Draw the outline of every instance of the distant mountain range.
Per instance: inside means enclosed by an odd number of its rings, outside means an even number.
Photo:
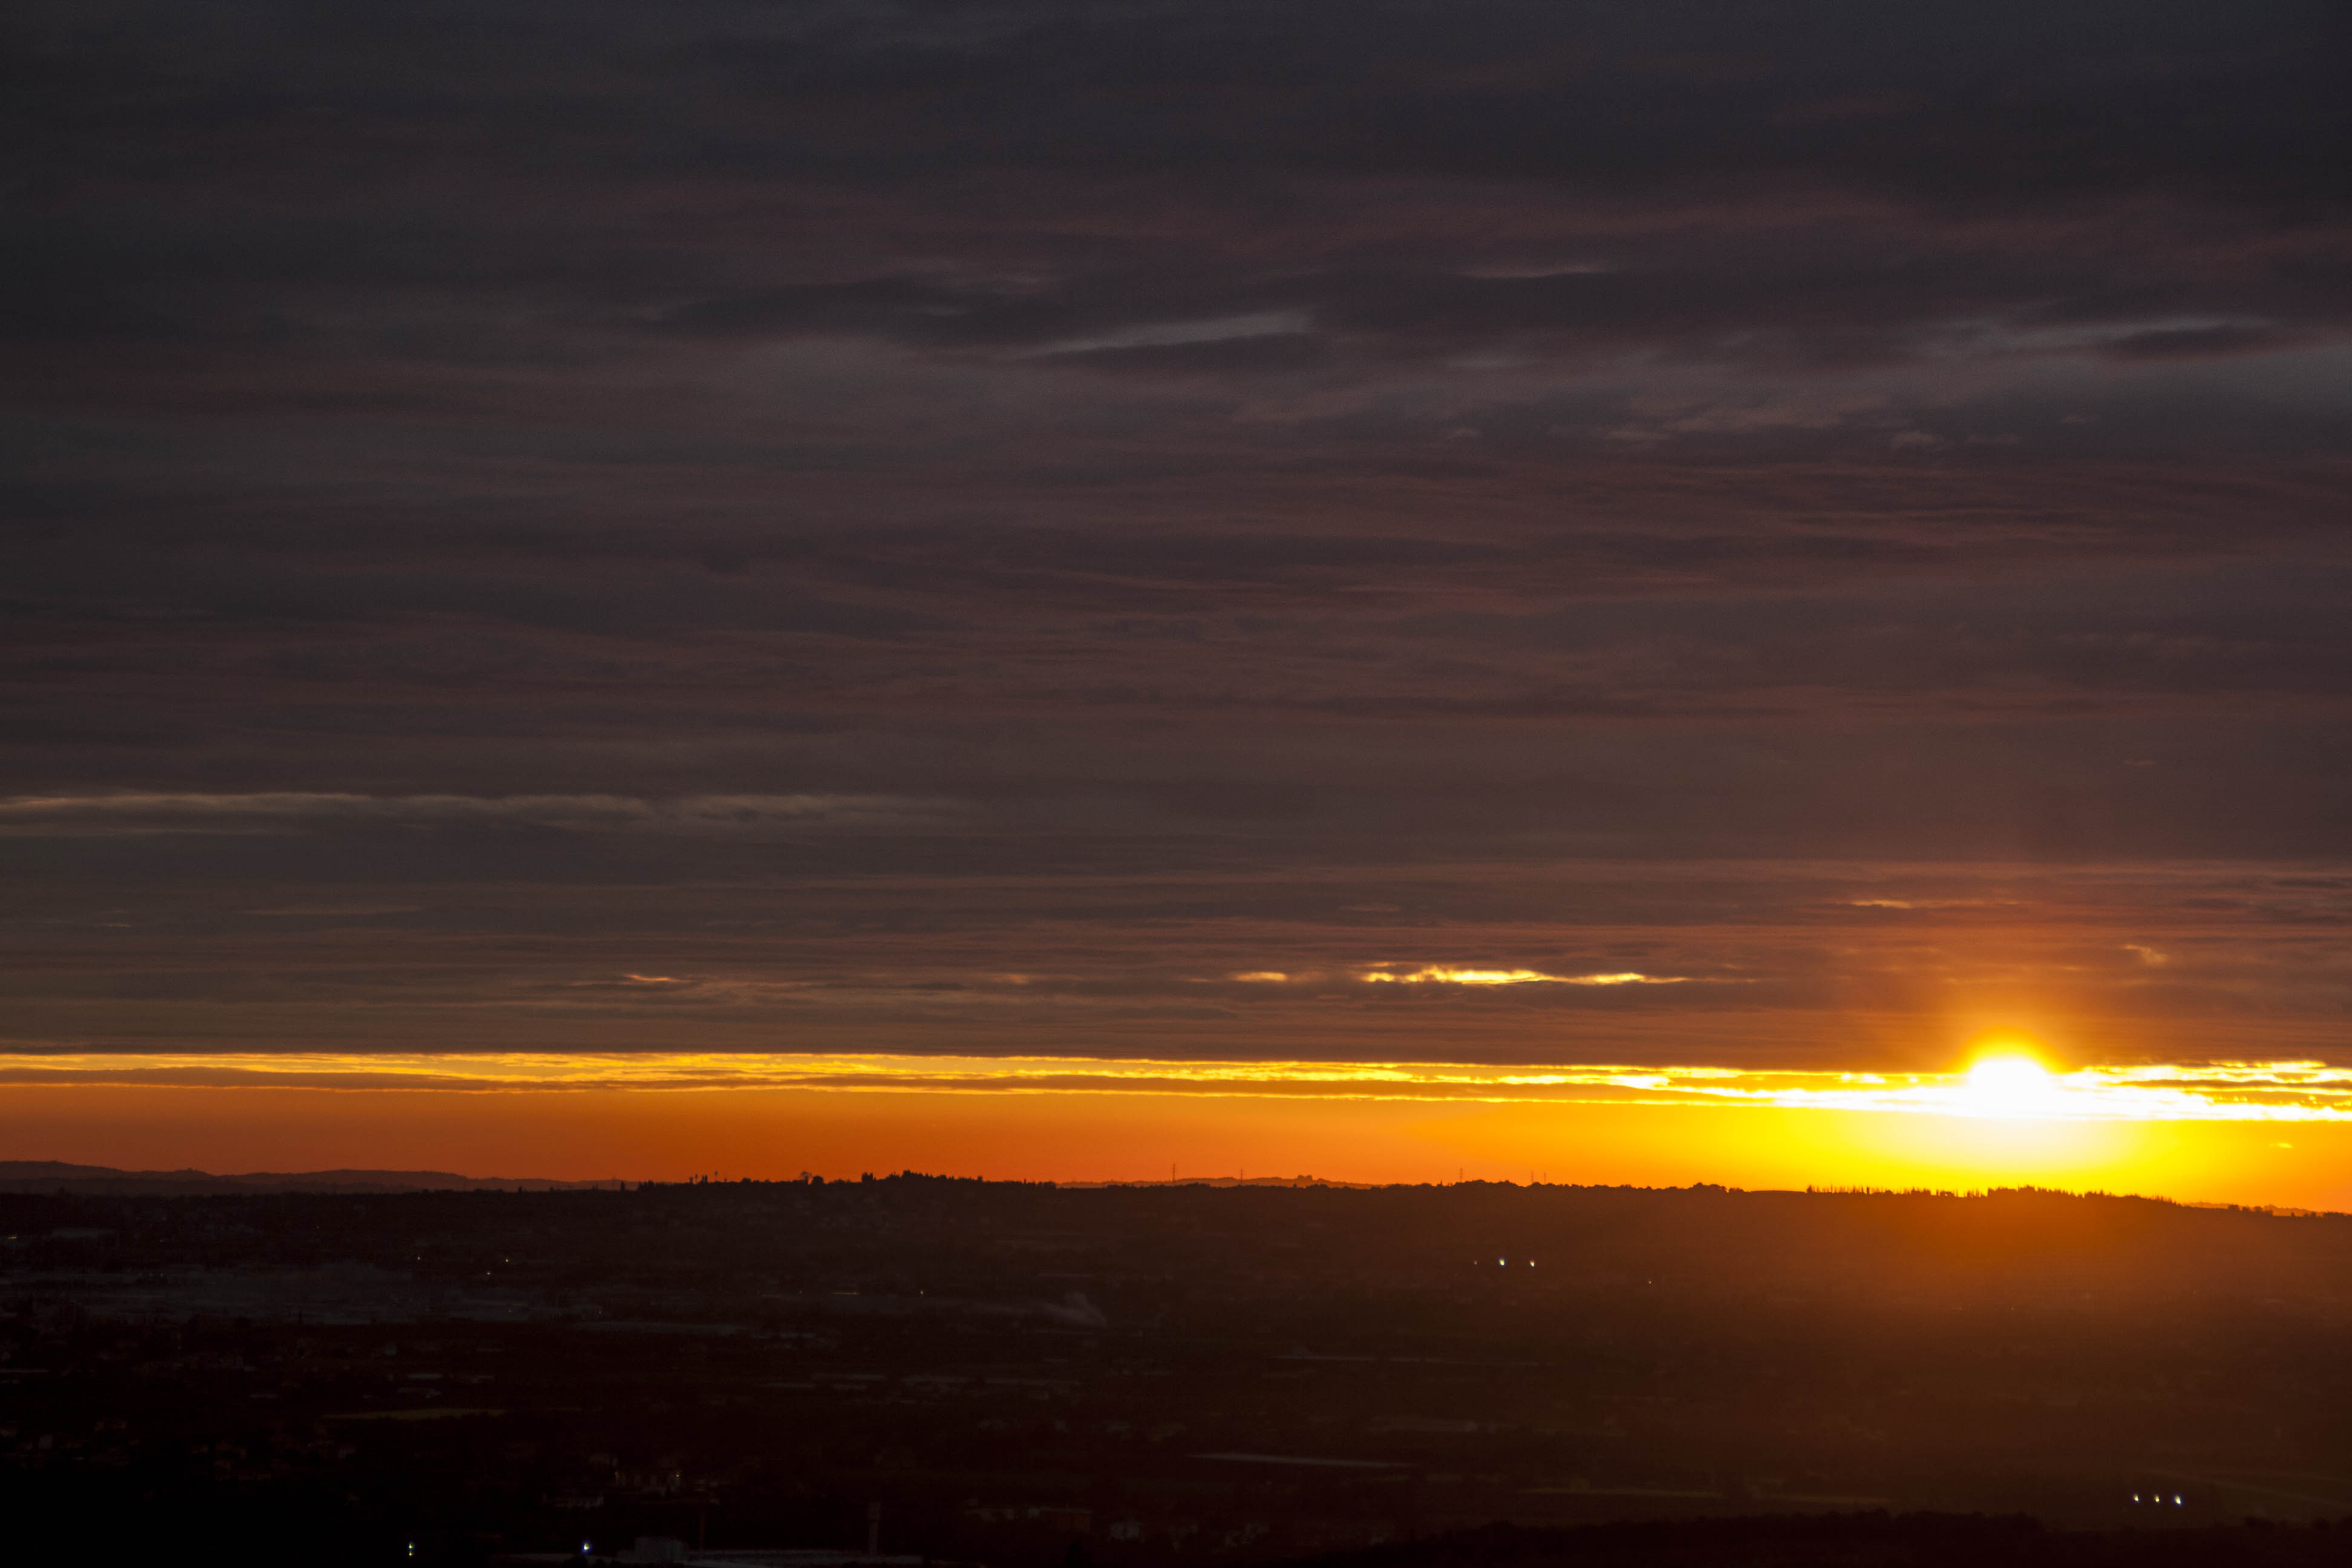
[[[280,1192],[383,1193],[441,1190],[547,1191],[622,1187],[619,1179],[572,1182],[539,1178],[471,1177],[446,1172],[341,1169],[302,1173],[257,1173],[221,1175],[196,1170],[139,1171],[47,1161],[0,1161],[0,1193],[149,1194],[159,1195]]]

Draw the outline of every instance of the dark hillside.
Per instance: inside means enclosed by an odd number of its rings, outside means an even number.
[[[883,1550],[1011,1568],[1052,1568],[1075,1547],[1108,1568],[1238,1568],[1433,1536],[1498,1521],[1530,1529],[1770,1515],[2029,1514],[2052,1528],[2179,1535],[2258,1517],[2284,1525],[2352,1516],[2352,1221],[2030,1191],[1960,1195],[1559,1188],[1061,1187],[904,1175],[856,1182],[693,1184],[592,1191],[0,1195],[0,1504],[12,1518],[166,1519],[205,1539],[276,1530],[299,1554],[323,1539],[440,1562],[657,1537],[744,1548],[861,1549],[876,1506]],[[1772,1549],[1862,1563],[2008,1525],[1841,1524]]]
[[[1706,1521],[1631,1523],[1564,1530],[1494,1525],[1359,1552],[1319,1556],[1299,1568],[2311,1568],[2342,1563],[2352,1552],[2352,1526],[2221,1526],[2191,1531],[2053,1531],[2025,1517],[1876,1514],[1746,1518]]]

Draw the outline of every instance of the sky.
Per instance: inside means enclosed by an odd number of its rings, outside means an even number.
[[[943,1168],[1087,1180],[1311,1168],[1343,1179],[2042,1180],[2352,1208],[2352,1149],[2328,1068],[2352,1066],[2352,16],[2335,4],[2189,0],[1778,4],[520,3],[26,2],[9,8],[0,310],[0,1156],[233,1169],[362,1164],[578,1176]],[[1950,1075],[1997,1030],[2030,1039],[2068,1095],[2027,1110],[2074,1140],[1921,1156],[1983,1105],[1819,1102],[1861,1075]],[[1762,1100],[1706,1105],[1575,1075],[1534,1095],[1429,1088],[1442,1068],[1723,1070]],[[2109,1094],[2157,1068],[2185,1100]]]

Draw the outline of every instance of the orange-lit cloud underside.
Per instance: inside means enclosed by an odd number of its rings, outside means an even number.
[[[2352,1121],[2352,1068],[2303,1061],[2089,1067],[2052,1074],[2030,1103],[1986,1097],[1980,1073],[1894,1073],[1584,1065],[1530,1067],[1400,1063],[1099,1060],[1096,1059],[656,1053],[572,1056],[530,1053],[373,1056],[256,1053],[191,1056],[64,1055],[14,1058],[0,1065],[0,1086],[126,1085],[447,1091],[799,1089],[929,1093],[1188,1095],[1527,1103],[1590,1102],[1916,1113],[2009,1120]]]
[[[1355,1182],[1496,1178],[1648,1184],[1981,1185],[2021,1182],[2323,1207],[2352,1205],[2352,1070],[2302,1061],[2081,1068],[2027,1087],[1980,1075],[1748,1071],[1712,1068],[1552,1067],[713,1055],[252,1056],[64,1056],[13,1059],[0,1074],[0,1131],[14,1153],[107,1163],[247,1170],[383,1165],[528,1175],[673,1177],[698,1171],[765,1176],[913,1168],[1062,1181],[1305,1172]]]

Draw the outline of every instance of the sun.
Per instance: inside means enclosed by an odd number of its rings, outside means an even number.
[[[2008,1040],[1991,1043],[1972,1060],[1965,1074],[1962,1099],[1978,1114],[2004,1117],[2046,1116],[2054,1110],[2063,1095],[2061,1081],[2029,1047]]]
[[[2054,1088],[2053,1076],[2039,1061],[2021,1054],[2000,1054],[1983,1057],[1971,1065],[1967,1075],[1970,1097],[1997,1103],[2026,1102],[2048,1097]]]

